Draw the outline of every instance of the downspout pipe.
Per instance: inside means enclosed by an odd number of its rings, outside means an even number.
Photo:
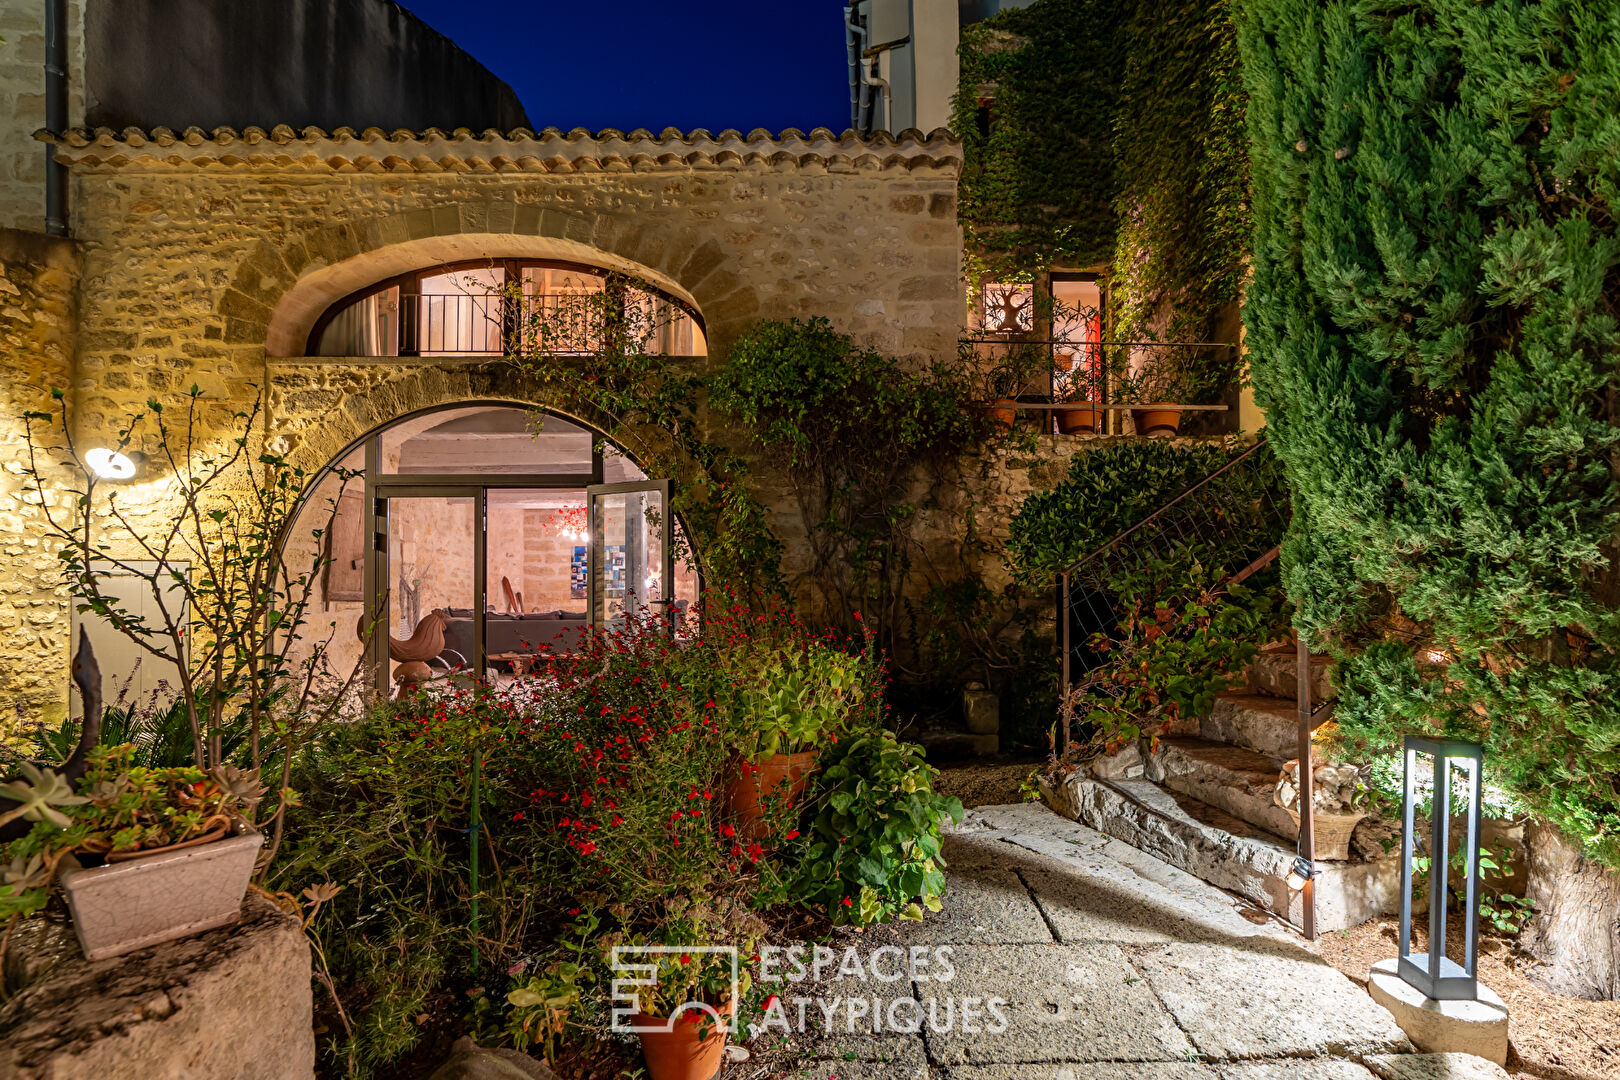
[[[880,61],[879,54],[874,54],[866,58],[862,77],[863,89],[867,93],[869,111],[874,113],[878,97],[871,93],[871,88],[878,88],[892,105],[892,95],[890,83],[876,74]],[[868,126],[873,122],[870,115],[867,120]],[[892,116],[888,119],[892,122]]]
[[[856,20],[854,6],[845,7],[846,15],[846,39],[849,56],[849,74],[852,96],[852,123],[857,134],[866,135],[869,130],[871,105],[870,94],[871,86],[866,80],[862,58],[868,40],[866,28]]]
[[[52,134],[59,135],[68,129],[68,60],[67,35],[68,31],[67,0],[45,0],[45,126]],[[68,179],[66,167],[55,159],[55,145],[47,144],[45,148],[46,157],[45,228],[49,235],[67,236],[67,211]]]
[[[846,5],[843,9],[846,29],[846,59],[848,76],[850,103],[850,127],[858,131],[860,74],[859,69],[859,31],[854,19],[854,7]]]

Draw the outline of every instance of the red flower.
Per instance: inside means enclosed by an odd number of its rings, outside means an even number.
[[[729,824],[721,826],[720,835],[726,838],[732,838],[735,834],[735,830],[733,826]]]
[[[852,900],[847,896],[842,899],[841,904],[846,907],[852,906]]]
[[[524,812],[520,810],[513,814],[512,819],[514,821],[520,821],[524,819]]]
[[[691,963],[691,959],[690,955],[684,954],[680,958],[680,963],[683,965],[688,965]]]
[[[792,830],[787,833],[785,838],[788,840],[794,840],[800,835],[798,830]]]

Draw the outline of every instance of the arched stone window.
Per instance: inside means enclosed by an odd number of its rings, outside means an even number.
[[[504,355],[526,344],[558,353],[594,349],[605,325],[624,331],[629,348],[650,354],[699,357],[707,351],[701,319],[687,304],[656,288],[596,266],[553,260],[507,258],[476,260],[428,267],[381,280],[334,303],[317,319],[309,335],[305,355],[339,357]]]

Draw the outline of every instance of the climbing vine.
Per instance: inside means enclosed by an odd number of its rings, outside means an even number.
[[[959,49],[961,68],[951,127],[963,139],[965,164],[959,186],[959,216],[965,230],[970,274],[1017,281],[1054,263],[1085,266],[1109,260],[1115,233],[1116,166],[1112,143],[1116,100],[1122,76],[1119,5],[1100,0],[1045,0],[1037,6],[1009,11],[963,29]]]
[[[1250,222],[1243,89],[1231,4],[1225,0],[1143,0],[1125,5],[1078,0],[1047,0],[1011,10],[962,31],[961,74],[952,120],[966,152],[958,205],[967,240],[969,270],[976,280],[1025,281],[1047,266],[1103,267],[1108,280],[1107,335],[1117,340],[1212,341],[1221,333],[1221,318],[1240,297]],[[1137,390],[1146,397],[1206,403],[1239,375],[1236,349],[1179,349],[1163,353],[1159,371]]]

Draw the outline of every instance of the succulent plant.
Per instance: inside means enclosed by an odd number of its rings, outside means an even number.
[[[24,761],[20,766],[22,777],[0,785],[0,798],[15,802],[17,806],[0,815],[0,825],[19,818],[36,821],[43,820],[61,829],[69,828],[70,819],[55,808],[65,806],[81,805],[89,801],[86,797],[75,794],[70,784],[56,772],[48,768],[42,769]]]

